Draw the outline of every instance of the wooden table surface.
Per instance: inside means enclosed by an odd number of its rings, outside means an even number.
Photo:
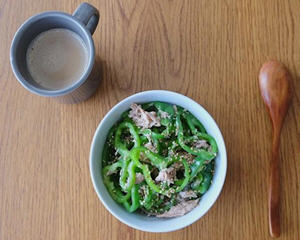
[[[258,90],[258,72],[262,63],[270,59],[279,59],[291,70],[293,78],[294,97],[283,128],[280,154],[282,179],[281,204],[282,239],[300,239],[300,195],[299,191],[300,171],[300,1],[264,0],[219,0],[150,0],[129,1],[105,0],[89,1],[100,10],[101,17],[100,24],[94,35],[96,49],[102,71],[102,84],[94,97],[82,103],[74,105],[64,105],[53,100],[34,95],[25,90],[14,77],[9,62],[9,49],[14,33],[23,21],[34,14],[48,10],[59,10],[72,13],[80,2],[73,0],[52,0],[44,1],[22,0],[0,0],[0,240],[23,239],[101,239],[105,240],[124,239],[152,240],[223,239],[269,239],[267,209],[268,170],[271,147],[272,128]],[[228,171],[223,191],[215,204],[203,218],[185,229],[171,233],[159,234],[147,233],[131,229],[114,218],[104,207],[95,194],[89,174],[89,148],[96,127],[108,110],[122,99],[134,93],[150,89],[166,89],[182,93],[194,99],[208,110],[219,125],[226,143],[228,154]]]

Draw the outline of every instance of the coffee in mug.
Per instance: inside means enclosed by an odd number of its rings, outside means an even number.
[[[67,29],[58,28],[46,31],[38,35],[30,44],[27,50],[26,61],[28,69],[34,81],[35,81],[44,88],[53,90],[66,88],[74,83],[81,78],[87,68],[88,58],[88,53],[84,42],[77,34]]]

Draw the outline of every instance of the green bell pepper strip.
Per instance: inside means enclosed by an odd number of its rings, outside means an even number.
[[[103,176],[103,181],[113,199],[117,202],[120,203],[122,203],[126,201],[130,198],[131,194],[129,191],[125,196],[118,188],[117,189],[113,181],[110,180],[109,172],[113,173],[113,172],[117,171],[118,168],[121,168],[123,162],[119,161],[111,165],[109,165],[103,168],[102,174]]]
[[[146,151],[144,147],[139,147],[132,150],[130,155],[132,160],[133,160],[138,167],[142,169],[145,180],[149,187],[154,191],[161,194],[166,195],[168,196],[170,192],[180,192],[188,183],[190,178],[189,167],[189,166],[185,159],[182,159],[182,165],[183,163],[185,169],[184,174],[184,179],[181,185],[179,186],[174,187],[176,188],[163,189],[153,181],[148,165],[140,163],[139,158],[140,152],[144,152],[148,157],[153,157],[152,155],[153,153],[147,149],[146,148]]]
[[[127,189],[131,189],[135,183],[136,177],[136,166],[134,162],[132,161],[131,161],[128,166],[128,171],[129,175],[127,183]]]
[[[122,189],[126,192],[130,191],[132,187],[135,182],[136,177],[136,173],[135,168],[136,166],[134,162],[127,159],[125,160],[124,160],[122,165],[122,169],[120,172],[120,174],[119,183]]]
[[[147,158],[151,161],[151,164],[158,168],[160,170],[164,169],[165,168],[171,163],[173,162],[173,159],[167,158],[165,158],[156,153],[153,152],[146,148],[146,147],[141,146],[133,149],[131,155],[131,160],[132,158],[134,162],[135,161],[136,166],[140,167],[141,168],[139,160],[140,152],[143,152]]]
[[[124,201],[123,204],[123,205],[128,212],[133,212],[137,210],[139,208],[140,204],[140,197],[138,191],[139,187],[136,183],[131,189],[131,205],[128,201]]]
[[[129,153],[130,150],[126,148],[125,144],[120,140],[123,129],[128,128],[130,132],[134,139],[134,147],[136,147],[140,146],[140,139],[138,134],[133,124],[128,122],[122,122],[118,127],[115,134],[115,141],[114,143],[117,150],[123,157],[127,157]]]
[[[154,132],[156,131],[154,129],[153,131],[150,129],[143,129],[139,130],[139,134],[142,134],[142,136],[140,136],[141,142],[145,143],[149,141],[149,136],[151,139],[151,140],[154,144],[157,150],[157,153],[161,155],[162,154],[163,146],[163,141],[161,140],[165,139],[165,135],[163,134],[169,134],[163,132],[167,132],[171,131],[167,128],[161,133]],[[142,140],[143,138],[143,142]],[[146,139],[148,140],[145,140]]]
[[[202,194],[203,194],[207,191],[211,184],[212,178],[212,173],[208,172],[204,172],[203,175],[203,180],[200,184],[198,188],[195,188],[195,190]]]
[[[156,192],[164,195],[166,194],[165,190],[163,190],[160,186],[156,185],[151,176],[151,173],[150,173],[148,165],[143,165],[142,167],[144,178],[145,176],[145,180],[148,185],[152,190]]]
[[[162,111],[168,113],[170,117],[165,118],[161,118],[161,124],[167,128],[161,133],[162,136],[167,137],[174,133],[176,129],[174,122],[174,118],[175,112],[173,105],[167,103],[161,102],[154,102],[154,106],[160,111]]]
[[[196,127],[198,127],[202,133],[206,133],[206,130],[201,122],[195,117],[190,113],[188,112],[183,112],[182,116],[185,118],[188,125],[193,134],[197,134],[198,131]]]
[[[119,184],[123,190],[127,192],[128,190],[127,186],[125,185],[127,185],[128,171],[129,160],[128,158],[122,161],[122,163],[121,172],[120,170]]]
[[[191,185],[192,189],[202,194],[204,194],[208,189],[211,184],[212,179],[213,175],[214,164],[214,160],[211,160],[205,167],[205,169],[200,172],[199,173],[195,179],[195,180]]]
[[[140,147],[136,147],[138,148],[133,148],[130,152],[130,157],[133,162],[134,160],[135,165],[139,168],[143,170],[143,165],[139,160],[141,150]]]
[[[117,171],[119,167],[120,168],[121,168],[123,163],[123,160],[120,160],[110,165],[107,166],[102,170],[105,171],[106,175],[109,175]]]
[[[168,112],[166,113],[173,115],[175,112],[173,106],[173,105],[167,103],[156,101],[155,103],[154,101],[154,106],[159,110],[164,112]]]
[[[217,145],[215,140],[214,139],[214,138],[207,134],[198,132],[197,135],[199,137],[208,141],[211,146],[211,151],[207,151],[203,149],[197,149],[190,147],[185,143],[187,139],[188,138],[184,136],[182,123],[180,117],[180,115],[179,114],[176,118],[176,123],[178,131],[178,142],[181,147],[186,151],[191,154],[199,156],[207,160],[210,160],[216,157],[217,153]]]
[[[207,160],[206,160],[203,158],[199,156],[195,158],[193,163],[192,163],[190,167],[191,169],[191,174],[190,179],[192,180],[204,167],[204,165]]]
[[[140,132],[139,133],[145,136],[145,137],[149,136],[153,139],[158,139],[156,140],[163,139],[164,139],[164,136],[161,134],[155,132],[150,129],[142,129],[138,131]]]
[[[164,139],[164,137],[163,135],[149,129],[141,129],[140,131],[139,129],[139,134],[143,134],[142,135],[140,138],[142,139],[142,137],[147,139],[148,140],[144,142],[148,142],[150,136],[152,142],[153,142],[157,150],[157,153],[160,154],[161,154],[162,148],[160,142],[161,139]]]
[[[196,134],[198,138],[206,140],[209,144],[210,144],[211,148],[210,152],[214,154],[216,157],[218,150],[217,144],[214,138],[208,134],[206,133],[199,132]]]
[[[211,174],[214,170],[214,167],[215,161],[213,160],[209,162],[206,166],[205,171],[207,172],[211,172]]]
[[[162,154],[162,147],[160,141],[156,139],[153,139],[154,145],[155,145],[157,150],[157,154],[160,155]]]
[[[177,187],[176,188],[176,192],[178,192],[182,191],[185,186],[189,183],[190,179],[190,171],[189,166],[186,160],[184,160],[183,158],[182,163],[184,166],[184,179],[181,185]]]
[[[148,138],[142,135],[141,134],[140,139],[141,145],[143,145],[147,143],[148,142]]]
[[[196,176],[191,184],[191,188],[194,190],[195,190],[199,189],[200,185],[201,184],[203,180],[203,176],[201,172],[200,173],[199,172],[197,176]]]

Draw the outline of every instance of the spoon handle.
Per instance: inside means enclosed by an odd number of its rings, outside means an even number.
[[[270,233],[272,237],[279,237],[280,235],[280,217],[279,213],[280,203],[280,182],[279,161],[279,144],[280,130],[274,129],[273,141],[272,148],[272,156],[270,164],[270,178],[269,199],[269,227]]]

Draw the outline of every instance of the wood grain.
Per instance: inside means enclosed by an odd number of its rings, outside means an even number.
[[[14,78],[9,63],[9,49],[14,33],[23,21],[34,14],[48,10],[59,10],[72,13],[80,2],[76,0],[47,1],[19,0],[0,0],[0,187],[0,240],[21,239],[120,239],[155,240],[170,239],[174,240],[203,239],[270,239],[268,231],[267,182],[272,132],[269,119],[260,96],[257,78],[261,63],[271,59],[278,59],[290,69],[293,79],[294,97],[282,131],[280,152],[281,166],[281,209],[282,239],[300,239],[300,195],[299,191],[300,173],[300,34],[300,2],[295,0],[286,1],[276,0],[225,0],[221,1],[211,0],[138,0],[94,0],[89,2],[100,10],[100,24],[94,35],[95,45],[102,71],[102,83],[96,95],[87,101],[76,105],[65,105],[49,99],[36,96],[26,91]],[[210,112],[221,128],[228,150],[228,172],[222,194],[210,211],[200,220],[183,230],[164,234],[152,234],[134,230],[121,223],[109,214],[96,196],[90,179],[88,160],[90,143],[94,132],[99,122],[110,108],[120,100],[136,92],[150,89],[166,89],[179,92],[193,98]]]

